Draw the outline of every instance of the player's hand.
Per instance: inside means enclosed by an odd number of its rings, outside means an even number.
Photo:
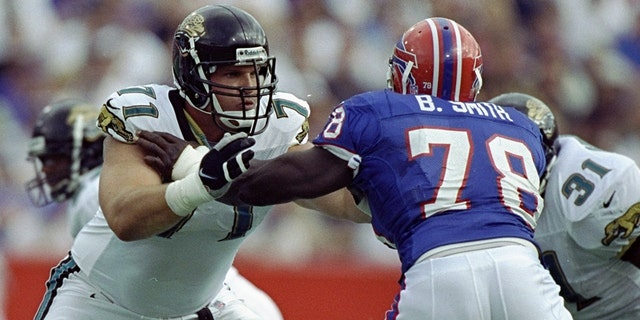
[[[174,173],[174,168],[180,162],[186,162],[178,159],[187,157],[183,155],[190,151],[194,150],[192,146],[197,146],[196,142],[188,142],[173,135],[165,132],[160,132],[140,131],[137,135],[138,138],[136,142],[143,150],[145,154],[144,158],[144,162],[159,173],[164,181],[178,180],[186,175],[184,174],[178,178]],[[192,166],[198,167],[200,160],[206,151],[204,151],[201,156],[194,160]]]
[[[247,137],[247,133],[236,133],[232,135],[227,133],[204,157],[200,164],[199,176],[203,184],[214,198],[218,198],[224,195],[228,189],[231,181],[249,169],[249,161],[254,157],[254,152],[250,149],[255,143],[255,139]]]

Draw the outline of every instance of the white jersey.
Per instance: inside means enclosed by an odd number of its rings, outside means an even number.
[[[229,286],[224,288],[214,299],[213,304],[219,303],[220,300],[228,300],[230,297],[226,291],[232,290],[231,298],[239,297],[248,307],[263,318],[277,320],[282,318],[280,310],[270,296],[241,275],[236,268],[232,266],[227,273],[224,282]],[[83,175],[76,193],[68,202],[67,215],[68,222],[71,235],[75,237],[85,224],[94,217],[99,207],[98,195],[99,181],[101,166],[91,170]]]
[[[142,315],[154,317],[179,316],[193,313],[210,303],[220,289],[242,241],[260,224],[271,207],[235,207],[213,201],[199,206],[193,215],[186,218],[173,228],[151,238],[129,242],[120,241],[109,227],[101,211],[83,228],[76,238],[71,253],[82,272],[107,298],[129,310]],[[104,122],[97,125],[108,125],[110,135],[118,140],[131,143],[136,130],[165,131],[183,139],[189,128],[181,106],[174,107],[170,101],[170,95],[178,94],[174,87],[156,85],[127,88],[111,95],[101,117]],[[253,148],[256,159],[269,159],[285,153],[290,146],[307,142],[307,120],[310,111],[307,103],[289,94],[277,93],[274,97],[274,111],[264,132],[254,137],[257,142]],[[266,101],[261,101],[261,107],[265,106]]]
[[[81,178],[76,193],[68,200],[68,206],[66,211],[67,215],[67,223],[71,236],[75,238],[78,233],[84,225],[94,217],[99,206],[98,199],[98,195],[99,177],[102,167],[99,166],[84,174]]]
[[[568,308],[576,319],[640,319],[640,269],[628,262],[619,259],[640,233],[638,226],[640,215],[640,171],[634,161],[625,156],[597,149],[572,136],[560,136],[558,158],[550,173],[544,197],[545,205],[535,232],[535,238],[541,246],[544,262],[560,285]]]

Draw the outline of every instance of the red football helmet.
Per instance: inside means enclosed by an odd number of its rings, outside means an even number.
[[[389,62],[388,87],[396,92],[404,94],[427,94],[454,101],[469,102],[474,101],[482,86],[482,57],[480,47],[470,32],[454,21],[446,18],[430,18],[417,23],[405,32],[394,48],[392,56]]]

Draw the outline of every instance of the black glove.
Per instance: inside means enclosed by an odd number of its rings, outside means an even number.
[[[207,190],[214,198],[218,198],[225,194],[229,187],[231,181],[249,169],[249,161],[254,157],[254,152],[250,149],[255,143],[255,139],[247,137],[247,133],[237,133],[232,135],[227,133],[203,158],[200,164],[199,176],[203,184]]]

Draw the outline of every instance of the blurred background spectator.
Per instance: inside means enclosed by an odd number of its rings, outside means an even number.
[[[33,171],[26,159],[26,143],[36,115],[49,101],[69,97],[82,98],[100,106],[108,94],[127,85],[145,83],[172,83],[170,53],[173,31],[186,14],[203,5],[214,3],[229,3],[248,10],[262,23],[268,35],[272,52],[276,57],[280,88],[308,100],[312,108],[311,137],[315,137],[335,103],[358,92],[386,87],[386,70],[380,62],[387,60],[394,43],[407,27],[425,17],[442,16],[456,20],[475,35],[483,50],[484,62],[484,85],[478,100],[484,100],[508,91],[520,91],[539,97],[553,107],[559,121],[561,133],[576,133],[596,146],[620,152],[640,161],[640,6],[640,0],[455,0],[443,1],[403,0],[262,0],[209,1],[99,0],[0,0],[0,179],[0,248],[5,254],[59,258],[68,250],[71,240],[65,228],[63,209],[58,207],[34,208],[26,198],[24,183],[32,177]],[[293,205],[281,205],[246,243],[239,256],[269,264],[306,264],[326,258],[346,258],[362,263],[396,266],[398,262],[395,254],[376,240],[369,226],[333,220]]]

